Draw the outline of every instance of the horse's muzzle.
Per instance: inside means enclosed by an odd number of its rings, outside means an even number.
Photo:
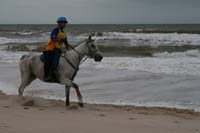
[[[94,59],[96,62],[100,62],[103,58],[103,56],[99,53],[97,53],[94,55]]]

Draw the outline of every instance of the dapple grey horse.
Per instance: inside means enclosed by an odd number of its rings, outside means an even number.
[[[78,70],[79,66],[81,62],[85,56],[92,58],[97,62],[101,61],[103,57],[98,47],[94,44],[94,40],[92,40],[90,35],[90,37],[84,41],[74,48],[68,51],[65,55],[61,56],[58,68],[59,78],[59,84],[65,85],[66,105],[67,106],[71,105],[70,104],[69,96],[70,92],[70,87],[73,87],[75,90],[79,101],[78,104],[82,107],[83,105],[82,96],[79,90],[79,88],[77,84],[73,82],[75,76]],[[41,60],[39,55],[32,55],[28,54],[30,55],[24,55],[21,57],[19,65],[20,65],[21,78],[21,82],[18,92],[19,90],[19,96],[22,101],[23,99],[23,94],[25,87],[26,87],[34,80],[38,78],[39,79],[43,81],[44,81],[44,65],[42,61]]]

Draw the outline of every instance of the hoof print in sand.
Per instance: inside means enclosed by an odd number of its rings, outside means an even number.
[[[76,105],[72,105],[68,107],[67,108],[67,109],[72,110],[78,110],[79,108],[80,107]]]
[[[105,117],[107,115],[103,114],[99,114],[100,117]]]
[[[34,100],[26,100],[28,101],[24,101],[22,104],[22,106],[33,106],[34,104]]]

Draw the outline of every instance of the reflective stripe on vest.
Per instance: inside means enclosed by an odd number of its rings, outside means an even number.
[[[48,50],[52,50],[56,48],[60,48],[58,49],[62,48],[62,45],[63,43],[58,41],[54,41],[50,39],[49,38],[47,49],[46,47],[47,52]],[[62,32],[60,29],[57,35],[57,38],[61,39],[65,39],[66,37],[66,32]]]

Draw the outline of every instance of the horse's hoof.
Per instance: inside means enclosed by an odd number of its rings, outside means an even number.
[[[66,103],[66,107],[69,107],[70,105],[70,103]]]
[[[25,101],[24,97],[20,95],[19,97],[19,101],[21,104]]]
[[[34,100],[27,100],[23,102],[22,106],[34,106],[35,102],[34,104]]]
[[[80,107],[84,107],[84,104],[82,103],[78,103]]]

